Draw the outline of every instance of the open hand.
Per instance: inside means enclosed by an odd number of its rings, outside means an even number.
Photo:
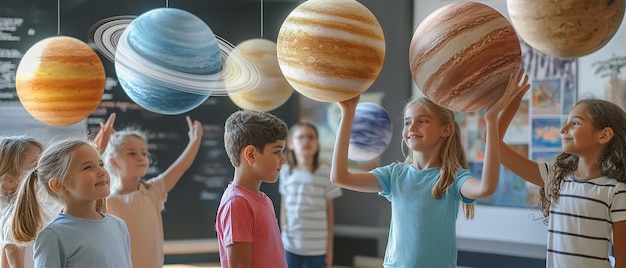
[[[105,123],[100,122],[100,129],[98,133],[96,135],[93,140],[94,143],[98,146],[100,153],[104,152],[108,144],[109,140],[111,136],[115,131],[113,127],[115,120],[116,117],[116,113],[112,113],[109,117]]]
[[[528,76],[522,67],[518,71],[510,74],[508,83],[506,88],[502,96],[498,100],[488,107],[485,115],[486,119],[488,117],[494,118],[498,116],[499,112],[505,109],[513,100],[520,101],[523,97],[530,87],[530,85],[528,82]]]
[[[189,132],[188,133],[190,141],[200,140],[202,137],[203,133],[203,129],[202,124],[198,121],[196,120],[192,121],[190,117],[186,115],[186,120],[189,128]]]

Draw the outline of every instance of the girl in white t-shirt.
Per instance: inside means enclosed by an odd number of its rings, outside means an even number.
[[[134,267],[161,267],[164,262],[163,244],[164,240],[162,219],[161,214],[168,193],[175,185],[192,164],[199,149],[203,131],[202,125],[198,122],[186,117],[189,129],[189,143],[177,159],[162,173],[155,177],[144,181],[143,177],[147,174],[150,165],[147,140],[145,134],[139,130],[131,128],[115,132],[107,139],[108,143],[103,155],[105,166],[112,176],[111,193],[106,200],[110,213],[123,219],[126,223],[130,234],[132,263]]]
[[[330,167],[320,163],[319,158],[320,148],[317,129],[312,123],[297,123],[291,127],[288,138],[287,166],[281,169],[281,173],[279,181],[279,191],[281,195],[281,234],[286,253],[287,261],[289,268],[299,268],[303,267],[316,268],[331,267],[333,258],[334,199],[342,195],[341,189],[330,182]]]

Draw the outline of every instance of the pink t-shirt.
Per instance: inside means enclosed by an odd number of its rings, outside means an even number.
[[[216,227],[221,263],[221,267],[228,268],[228,260],[226,252],[226,248],[237,242],[252,243],[252,267],[259,268],[265,267],[278,268],[287,267],[285,253],[280,234],[279,226],[271,199],[263,193],[256,194],[238,185],[231,183],[224,192],[217,214],[216,221]]]

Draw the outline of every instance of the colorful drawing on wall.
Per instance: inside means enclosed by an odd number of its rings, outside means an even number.
[[[562,114],[567,115],[576,102],[576,96],[577,96],[576,92],[576,88],[572,86],[568,87],[566,82],[563,92],[563,97]]]
[[[533,118],[532,121],[532,135],[531,144],[533,148],[533,151],[553,149],[556,150],[560,149],[561,145],[560,133],[561,125],[561,117],[555,118]]]
[[[558,114],[562,113],[562,102],[561,98],[562,94],[561,83],[561,78],[552,78],[554,79],[538,80],[534,80],[531,87],[532,99],[533,114]]]
[[[492,195],[492,199],[494,204],[502,205],[515,206],[526,206],[526,198],[527,194],[526,181],[522,179],[510,171],[501,166],[499,178],[499,183],[496,192]]]
[[[559,106],[560,110],[555,109],[547,111],[538,110],[534,110],[533,113],[546,114],[567,114],[576,101],[577,95],[577,59],[572,59],[558,58],[544,54],[533,48],[522,40],[521,42],[522,56],[522,66],[530,77],[533,87],[537,81],[549,80],[559,78],[562,83],[560,87],[561,99],[554,98],[560,102]]]

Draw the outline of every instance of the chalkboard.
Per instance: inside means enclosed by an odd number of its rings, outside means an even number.
[[[127,126],[139,126],[149,134],[149,150],[155,161],[146,178],[150,178],[162,172],[177,158],[188,142],[186,119],[187,115],[203,124],[204,132],[200,150],[192,166],[169,194],[163,217],[165,240],[174,240],[215,238],[214,222],[217,209],[223,191],[232,179],[234,170],[224,150],[223,137],[223,126],[227,117],[238,109],[227,96],[211,96],[204,104],[185,114],[170,116],[155,114],[140,107],[127,97],[116,78],[114,64],[99,52],[108,79],[101,103],[94,113],[81,123],[86,130],[97,131],[100,122],[104,122],[112,112],[117,114],[115,129],[121,129]],[[55,0],[4,0],[0,12],[0,75],[0,103],[18,103],[14,82],[15,70],[23,53],[36,42],[47,37],[61,35],[74,37],[89,44],[89,27],[101,19],[121,15],[139,15],[154,8],[165,7],[165,1],[87,0],[60,1],[60,7]],[[248,39],[261,38],[259,2],[250,1],[198,1],[188,0],[184,1],[169,1],[169,6],[186,10],[203,19],[217,35],[223,37],[235,45]],[[262,37],[275,42],[278,30],[282,21],[297,3],[281,1],[268,4],[265,8],[265,24],[269,27]],[[298,98],[296,92],[286,104],[271,112],[281,118],[290,126],[298,120]],[[264,184],[261,189],[268,194],[278,208],[280,197],[275,184]],[[20,40],[9,41],[9,37]]]

